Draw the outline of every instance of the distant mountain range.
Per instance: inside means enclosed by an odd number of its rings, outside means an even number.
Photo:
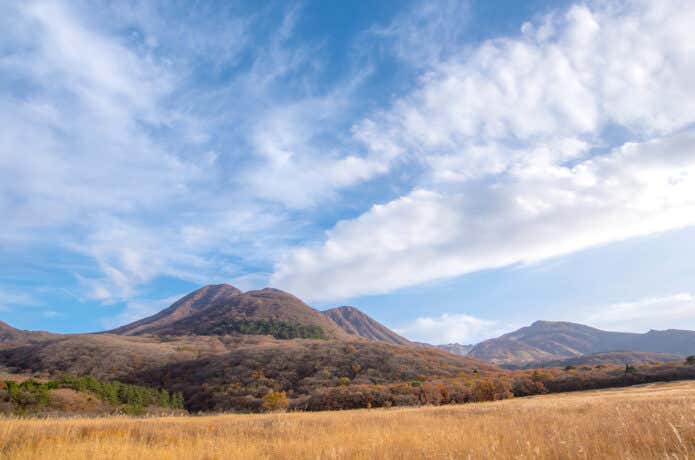
[[[660,331],[652,330],[646,333],[609,332],[579,324],[566,322],[536,321],[531,325],[493,339],[484,341],[474,346],[467,355],[499,365],[521,366],[533,363],[540,364],[604,352],[628,351],[635,352],[664,353],[680,356],[695,354],[695,332],[675,329]]]

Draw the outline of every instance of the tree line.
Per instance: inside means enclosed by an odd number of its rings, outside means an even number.
[[[182,393],[170,393],[166,390],[136,385],[127,384],[116,381],[112,382],[102,382],[89,375],[80,377],[66,376],[46,382],[41,382],[31,379],[19,383],[11,380],[0,381],[0,401],[9,402],[14,406],[21,408],[33,405],[45,406],[50,403],[50,390],[65,388],[81,392],[90,392],[109,404],[116,406],[123,406],[136,412],[141,409],[151,406],[174,409],[184,409],[184,401]]]

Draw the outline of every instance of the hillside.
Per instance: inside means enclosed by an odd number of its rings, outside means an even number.
[[[12,346],[18,344],[25,344],[38,342],[59,336],[56,334],[40,331],[28,331],[17,329],[2,321],[0,321],[0,349]]]
[[[590,354],[568,359],[529,364],[527,367],[534,367],[538,364],[542,364],[543,367],[589,366],[606,365],[616,365],[623,366],[627,364],[632,365],[650,364],[666,362],[680,362],[684,359],[679,355],[667,353],[624,351],[616,352],[603,352]]]
[[[628,351],[667,353],[683,356],[695,353],[695,332],[678,330],[652,331],[643,334],[619,332],[610,332],[575,323],[563,322],[537,321],[531,325],[493,339],[487,340],[474,346],[468,356],[500,365],[518,366],[533,363],[561,360],[599,352]]]
[[[184,393],[188,410],[223,411],[231,410],[246,411],[260,411],[263,397],[271,391],[285,391],[291,407],[297,409],[314,409],[364,407],[364,398],[373,395],[375,405],[380,394],[388,393],[388,385],[399,384],[409,397],[418,389],[413,382],[428,379],[472,376],[479,377],[505,375],[504,371],[492,365],[466,357],[458,356],[435,349],[401,346],[375,341],[296,340],[272,340],[260,346],[242,346],[228,353],[172,364],[139,374],[139,381],[144,384]],[[416,404],[416,400],[401,404]]]
[[[411,345],[412,343],[407,339],[395,333],[355,307],[347,306],[342,306],[323,311],[322,313],[336,323],[345,333],[363,338],[385,342],[400,345]]]
[[[235,346],[233,341],[228,344],[215,337],[182,337],[177,340],[165,340],[155,337],[120,336],[108,334],[65,334],[46,340],[33,343],[19,343],[0,350],[0,364],[25,372],[42,372],[56,374],[67,373],[73,375],[92,375],[103,380],[129,380],[145,369],[180,361],[195,359],[202,355],[227,352]]]

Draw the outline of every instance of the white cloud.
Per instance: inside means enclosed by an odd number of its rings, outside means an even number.
[[[535,261],[606,243],[695,224],[695,94],[695,39],[691,25],[695,20],[695,11],[684,2],[634,2],[582,4],[522,27],[522,37],[487,41],[474,51],[440,62],[413,93],[398,100],[391,109],[379,113],[355,125],[355,134],[373,152],[380,152],[389,158],[400,155],[415,158],[429,168],[419,187],[394,201],[374,206],[356,219],[340,221],[327,234],[324,242],[296,248],[277,262],[272,282],[308,298],[322,300],[385,292],[405,286],[482,269]],[[632,140],[621,145],[615,132]]]
[[[464,314],[455,314],[446,313],[435,317],[419,317],[393,330],[411,340],[425,343],[436,344],[458,343],[465,344],[475,344],[485,339],[499,335],[502,330],[508,331],[510,327],[504,327],[495,321],[491,321]]]
[[[512,154],[520,143],[522,151],[562,139],[593,141],[607,125],[619,125],[637,134],[665,134],[693,122],[695,84],[689,76],[695,69],[690,27],[695,15],[685,2],[629,2],[622,8],[611,2],[590,6],[574,6],[563,14],[556,13],[539,24],[524,24],[522,38],[490,40],[471,53],[441,62],[423,77],[420,89],[399,100],[392,109],[369,119],[378,126],[382,138],[425,156],[451,154],[467,157],[469,150],[497,145],[504,147],[499,160],[508,163],[519,160]],[[567,152],[555,148],[553,154],[563,159]],[[490,161],[487,157],[495,154],[489,151],[481,155],[481,161]]]
[[[385,292],[408,285],[483,269],[536,261],[596,245],[695,224],[695,131],[640,144],[628,144],[607,155],[584,161],[572,167],[546,166],[519,168],[502,180],[487,185],[481,184],[453,193],[419,190],[384,205],[378,205],[356,219],[341,222],[328,232],[326,241],[320,245],[296,249],[276,266],[273,283],[310,298],[321,299],[339,298],[362,294]]]
[[[604,329],[611,330],[635,332],[644,332],[651,329],[659,330],[666,329],[680,329],[691,330],[695,329],[695,295],[688,293],[680,293],[666,296],[645,298],[633,301],[612,304],[589,308],[587,314],[583,319],[587,324]]]
[[[396,55],[423,72],[415,90],[358,122],[351,120],[365,105],[358,90],[372,69],[354,71],[336,84],[318,84],[323,62],[322,46],[300,46],[294,33],[300,9],[279,11],[280,21],[231,17],[225,7],[172,8],[72,2],[24,2],[1,5],[0,29],[4,30],[0,69],[4,92],[0,97],[0,172],[0,214],[8,217],[0,230],[0,241],[8,246],[48,244],[92,258],[97,270],[77,273],[88,296],[110,302],[136,297],[139,288],[162,275],[202,282],[240,280],[254,286],[265,279],[268,261],[326,221],[318,205],[339,197],[336,191],[391,173],[397,160],[411,177],[424,170],[410,193],[333,227],[323,241],[294,249],[278,260],[272,282],[312,299],[378,292],[489,267],[536,260],[615,240],[693,224],[692,125],[695,121],[694,13],[687,1],[587,3],[523,26],[519,37],[494,39],[472,50],[460,46],[460,22],[467,9],[454,1],[421,9],[367,35],[384,37]],[[611,131],[635,142],[616,149]],[[259,25],[277,32],[264,37],[263,29],[250,40]],[[261,274],[249,274],[248,261]],[[211,71],[196,81],[200,68]]]
[[[607,126],[621,126],[638,139],[651,135],[667,134],[695,121],[695,84],[689,76],[695,71],[691,27],[695,14],[683,1],[638,2],[601,2],[574,6],[564,13],[555,13],[536,24],[524,23],[521,37],[490,40],[473,51],[440,62],[424,75],[419,89],[397,101],[391,109],[374,115],[356,126],[357,136],[363,135],[371,151],[386,147],[436,162],[454,156],[466,177],[500,172],[519,163],[546,161],[563,161],[582,155],[594,143],[602,144],[601,133]]]

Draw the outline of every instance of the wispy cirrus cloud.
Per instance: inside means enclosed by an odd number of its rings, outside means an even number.
[[[1,62],[4,90],[0,99],[4,142],[0,149],[0,213],[12,217],[0,231],[0,241],[29,248],[46,240],[93,261],[93,270],[75,273],[85,297],[109,302],[130,299],[155,278],[166,276],[202,283],[222,279],[259,279],[245,265],[267,265],[276,248],[304,224],[289,221],[284,205],[303,206],[338,186],[330,182],[351,183],[363,173],[347,174],[341,166],[359,165],[359,159],[343,159],[340,153],[312,165],[309,145],[314,134],[301,135],[312,119],[333,117],[349,88],[322,95],[281,91],[292,79],[305,80],[315,60],[310,47],[290,45],[299,8],[287,8],[268,16],[250,15],[233,6],[211,9],[166,8],[159,12],[149,6],[105,4],[101,11],[84,2],[32,2],[3,6],[4,46]],[[278,32],[249,43],[249,35],[257,28],[274,29]],[[291,150],[288,162],[272,155],[287,144]],[[303,187],[291,186],[284,176],[300,174]],[[197,67],[214,69],[213,74],[201,75]]]

